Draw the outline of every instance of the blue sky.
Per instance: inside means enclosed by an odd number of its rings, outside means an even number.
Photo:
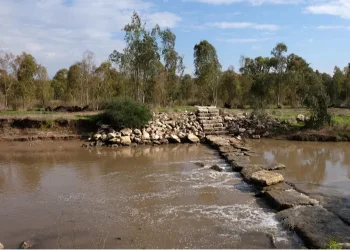
[[[177,36],[177,50],[185,57],[186,73],[193,73],[193,46],[201,40],[206,39],[216,47],[223,70],[232,64],[238,71],[240,55],[248,57],[269,56],[272,48],[279,42],[285,42],[289,49],[288,53],[295,53],[305,58],[315,68],[323,72],[332,73],[334,66],[345,67],[350,61],[350,0],[93,0],[0,0],[0,50],[5,52],[10,51],[17,54],[26,51],[32,53],[40,64],[45,65],[52,77],[59,68],[67,67],[81,59],[83,52],[88,49],[95,53],[97,63],[103,62],[114,49],[122,50],[124,46],[122,27],[129,22],[132,11],[137,11],[150,27],[157,23],[162,27],[170,27]]]

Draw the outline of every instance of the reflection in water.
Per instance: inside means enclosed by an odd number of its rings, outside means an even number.
[[[32,146],[25,143],[8,143],[0,144],[0,223],[0,240],[7,248],[16,248],[18,243],[25,239],[35,239],[39,248],[229,248],[244,247],[244,243],[240,242],[241,236],[250,231],[259,231],[271,233],[276,237],[278,247],[295,247],[297,243],[290,233],[283,230],[275,219],[272,211],[255,198],[248,185],[242,185],[241,178],[232,172],[219,173],[206,168],[200,168],[193,163],[200,161],[204,161],[210,164],[225,164],[215,152],[203,146],[184,145],[160,147],[97,148],[90,149],[80,148],[79,143],[65,142],[39,142]]]
[[[258,142],[253,142],[255,150],[264,156],[264,162],[268,163],[276,161],[286,165],[287,169],[281,172],[288,181],[300,184],[309,191],[321,191],[332,192],[333,194],[350,195],[350,187],[349,183],[350,177],[350,143],[344,143],[294,142],[288,141],[263,140]],[[253,163],[262,163],[261,156],[253,159]]]

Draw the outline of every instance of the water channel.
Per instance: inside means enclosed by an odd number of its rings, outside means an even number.
[[[90,149],[80,148],[80,142],[54,142],[0,142],[0,241],[8,248],[16,248],[20,242],[26,239],[34,240],[37,248],[239,248],[266,247],[263,235],[272,235],[277,248],[294,248],[302,246],[295,234],[284,229],[275,218],[275,212],[264,201],[254,197],[254,193],[250,186],[242,181],[238,173],[228,172],[216,172],[206,167],[201,169],[195,162],[203,162],[209,164],[226,164],[215,151],[203,145],[173,145],[157,147],[115,148],[96,148]],[[339,195],[348,195],[350,190],[348,183],[350,176],[350,150],[347,144],[315,144],[274,141],[254,142],[253,149],[261,155],[252,159],[256,162],[275,161],[285,163],[288,167],[284,174],[290,179],[310,189],[316,189],[320,192],[335,192]]]

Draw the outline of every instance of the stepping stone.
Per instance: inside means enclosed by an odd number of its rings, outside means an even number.
[[[273,172],[264,170],[256,172],[254,172],[251,176],[251,180],[252,182],[262,186],[270,186],[284,181],[284,179],[282,175],[278,173]],[[260,165],[259,167],[261,168]]]
[[[298,206],[318,205],[318,201],[315,200],[301,193],[300,193],[293,189],[289,190],[273,190],[265,192],[265,196],[270,203],[278,210],[282,210]]]
[[[350,226],[346,225],[339,217],[319,206],[305,206],[301,207],[293,208],[282,211],[277,214],[277,218],[281,220],[286,227],[295,231],[303,241],[308,248],[319,249],[324,249],[328,245],[330,241],[334,239],[338,242],[345,243],[350,242]]]

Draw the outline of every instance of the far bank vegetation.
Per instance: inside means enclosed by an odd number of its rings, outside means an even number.
[[[270,56],[261,56],[254,58],[241,57],[239,70],[231,66],[227,69],[222,69],[215,47],[208,40],[200,41],[194,45],[194,75],[186,74],[183,58],[176,49],[176,35],[169,29],[162,29],[157,25],[152,29],[147,29],[138,14],[134,13],[129,24],[124,27],[126,48],[122,51],[112,51],[110,57],[100,64],[96,65],[95,54],[87,50],[82,56],[81,60],[66,68],[59,69],[53,78],[49,77],[45,66],[39,64],[31,54],[24,52],[18,56],[8,52],[0,51],[0,108],[5,109],[24,109],[43,108],[49,105],[89,105],[94,109],[100,109],[104,101],[116,98],[128,98],[153,107],[161,107],[187,105],[215,105],[236,108],[253,107],[257,109],[269,106],[280,107],[309,107],[313,120],[321,120],[321,124],[328,121],[327,106],[350,106],[350,64],[344,68],[335,67],[332,75],[314,70],[306,60],[299,55],[288,53],[288,46],[279,42],[271,51]]]

